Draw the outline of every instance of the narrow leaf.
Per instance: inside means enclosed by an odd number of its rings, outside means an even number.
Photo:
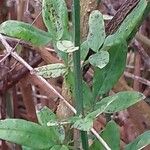
[[[145,132],[139,136],[132,142],[127,145],[126,144],[125,150],[141,150],[145,147],[150,144],[150,131],[147,131]]]
[[[114,95],[110,96],[107,97],[102,99],[101,101],[96,103],[95,109],[99,109],[104,103],[109,103],[113,98],[113,100],[110,105],[107,106],[104,111],[106,113],[112,113],[120,111],[125,109],[144,99],[146,97],[143,94],[135,91],[123,91],[125,92],[120,92]]]
[[[109,53],[106,51],[101,51],[97,53],[90,56],[89,59],[90,64],[101,69],[105,67],[109,62]]]
[[[84,81],[83,82],[83,102],[85,110],[85,111],[89,109],[91,109],[93,102],[93,96],[90,88],[88,84]]]
[[[67,34],[68,30],[68,18],[67,9],[66,5],[65,0],[43,0],[42,7],[43,5],[42,13],[44,22],[49,32],[53,36],[53,40],[55,41],[59,40]]]
[[[99,107],[96,107],[96,109],[88,114],[86,117],[94,120],[94,119],[104,112],[106,108],[110,105],[112,104],[110,103],[114,103],[112,102],[116,100],[113,98],[111,99],[110,99],[107,101],[102,101],[100,106],[99,104]]]
[[[48,44],[52,39],[50,34],[41,30],[37,28],[32,26],[32,25],[22,22],[11,20],[10,20],[3,22],[0,26],[0,33],[4,34],[8,36],[20,39],[28,42],[34,45],[38,46],[42,46]]]
[[[105,30],[103,16],[100,12],[101,11],[95,10],[90,14],[89,21],[89,31],[88,35],[87,40],[89,46],[93,51],[97,52],[103,43],[106,35],[105,34]]]
[[[88,43],[89,42],[85,41],[81,44],[80,50],[81,56],[81,60],[83,60],[84,61],[87,56],[88,52],[89,52],[89,48]]]
[[[51,147],[56,143],[56,139],[54,137],[54,133],[47,128],[31,122],[19,119],[6,119],[0,121],[0,138],[4,140],[10,141],[11,142],[29,147],[36,149],[46,149]]]
[[[67,71],[67,69],[64,64],[58,63],[54,64],[51,64],[40,67],[34,69],[37,74],[44,77],[45,78],[56,78],[60,76],[63,76]]]
[[[127,108],[140,101],[141,100],[145,99],[144,98],[143,94],[142,94],[138,92],[131,91],[127,91],[125,92],[120,92],[112,96],[107,96],[109,97],[104,98],[99,102],[96,103],[95,109],[94,111],[89,113],[86,117],[94,120],[96,117],[105,112],[106,113],[112,113],[120,111]],[[121,104],[123,105],[120,105]]]
[[[48,122],[48,126],[59,126],[60,124],[63,125],[69,124],[73,124],[72,127],[73,127],[80,130],[85,131],[90,131],[91,127],[92,129],[93,123],[93,118],[87,117],[83,118],[80,116],[75,116],[68,118],[60,122],[61,121],[52,121]]]
[[[66,119],[60,120],[62,121],[58,120],[54,121],[50,121],[46,124],[49,126],[57,126],[61,125],[72,124],[76,122],[76,121],[81,119],[81,117],[79,116],[72,116]]]
[[[109,54],[109,62],[105,67],[101,69],[97,68],[95,68],[94,72],[93,85],[93,89],[94,99],[97,98],[99,98],[99,96],[108,92],[116,83],[122,74],[124,70],[126,62],[127,49],[127,45],[126,42],[124,42],[120,40],[120,41],[113,43],[115,44],[110,46],[112,47],[106,47],[110,49],[108,50]]]

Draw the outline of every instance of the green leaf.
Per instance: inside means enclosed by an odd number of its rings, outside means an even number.
[[[27,121],[19,119],[6,119],[0,121],[0,139],[6,140],[11,142],[29,147],[36,149],[46,149],[51,147],[56,144],[57,139],[55,139],[53,131],[50,131],[48,128],[44,127],[41,126],[32,122]]]
[[[105,35],[105,30],[103,16],[100,12],[101,11],[95,10],[90,14],[89,21],[89,31],[87,39],[88,45],[93,51],[97,52],[103,43],[105,39],[106,33]]]
[[[126,42],[123,41],[122,42],[120,38],[118,41],[114,41],[114,45],[111,45],[110,43],[110,48],[108,44],[106,44],[107,49],[108,47],[109,57],[109,62],[105,67],[101,69],[97,68],[95,68],[94,72],[93,85],[93,89],[94,99],[96,98],[98,99],[100,95],[107,93],[116,83],[122,74],[124,70],[126,62],[127,49],[127,45]],[[105,48],[106,47],[102,48],[105,49]],[[107,40],[106,41],[107,43]]]
[[[112,102],[105,108],[104,112],[107,113],[112,113],[117,112],[123,110],[127,108],[144,99],[146,97],[143,94],[135,91],[123,91],[125,92],[120,92],[114,95],[110,96],[107,97],[102,99],[101,101],[96,103],[95,109],[99,109],[101,107],[106,103]]]
[[[150,131],[147,131],[145,132],[139,136],[132,142],[125,146],[125,150],[141,150],[145,147],[150,144]]]
[[[66,5],[65,0],[43,0],[42,7],[43,5],[42,13],[43,19],[46,26],[49,32],[53,36],[53,40],[55,41],[60,40],[60,39],[65,37],[68,32],[68,16],[67,9]]]
[[[88,84],[84,81],[83,82],[83,86],[82,84],[83,88],[83,92],[82,90],[83,94],[83,102],[85,110],[87,109],[87,110],[91,108],[93,103],[93,96],[90,88]]]
[[[81,60],[83,60],[84,61],[87,56],[88,52],[89,52],[89,48],[88,43],[89,42],[85,41],[81,44],[80,50],[81,56]]]
[[[109,62],[109,53],[106,51],[101,51],[97,53],[90,56],[89,59],[90,64],[101,69],[105,67]]]
[[[136,29],[138,28],[145,13],[146,10],[148,14],[148,12],[150,9],[148,10],[147,10],[150,6],[149,2],[141,0],[137,7],[128,15],[120,27],[116,32],[116,33],[107,37],[101,50],[108,50],[110,55],[110,60],[107,66],[102,69],[101,70],[96,68],[95,71],[93,82],[93,88],[94,98],[98,98],[101,95],[106,93],[112,88],[119,78],[123,72],[125,66],[125,62],[127,50],[126,42],[122,42],[125,41],[129,42],[135,34]]]
[[[35,150],[29,147],[23,146],[22,146],[22,150]]]
[[[82,82],[83,82],[82,86],[83,86],[82,90],[83,89],[82,93],[83,91],[83,98],[84,108],[91,108],[93,101],[93,96],[90,88],[87,83],[83,80]],[[75,93],[74,95],[74,86],[75,88],[74,81],[74,75],[70,70],[69,72],[65,77],[66,82],[68,87],[70,90],[73,97],[74,97]]]
[[[61,41],[58,41],[57,44],[57,48],[61,51],[65,52],[66,53],[71,53],[75,51],[79,50],[79,47],[75,47],[73,43],[70,41],[65,40]]]
[[[99,102],[97,102],[95,107],[94,111],[89,113],[86,117],[87,118],[94,119],[98,116],[103,113],[112,113],[120,111],[127,108],[145,98],[142,93],[131,91],[127,91],[123,92],[120,92],[112,96],[107,96],[109,97],[104,98]]]
[[[93,120],[91,118],[85,117],[86,118],[81,118],[77,119],[73,125],[73,127],[79,130],[86,131],[90,131],[90,130],[93,126]]]
[[[55,63],[57,64],[51,64],[40,67],[34,69],[37,74],[45,78],[56,78],[60,76],[63,76],[67,71],[67,69],[64,64],[60,63]]]
[[[37,150],[37,149],[34,149],[34,148],[30,148],[30,147],[22,146],[22,150]],[[38,150],[40,150],[38,149]]]
[[[53,146],[50,150],[69,150],[67,146],[63,145],[57,145]]]
[[[50,34],[41,30],[37,28],[32,26],[32,25],[22,22],[11,20],[10,20],[3,22],[0,26],[0,33],[4,34],[8,36],[16,38],[29,42],[34,45],[38,46],[42,46],[48,44],[52,39]]]
[[[100,107],[96,107],[96,109],[88,114],[86,117],[94,120],[94,119],[104,112],[106,108],[110,105],[111,105],[111,103],[116,99],[112,98],[106,101],[102,100],[104,101],[100,100],[103,101],[100,103],[102,104],[98,106]]]
[[[73,127],[78,129],[81,130],[86,131],[90,131],[91,127],[92,129],[94,119],[102,113],[104,112],[104,110],[116,99],[109,99],[109,101],[102,101],[102,102],[98,109],[88,114],[87,114],[85,118],[81,118],[80,116],[78,117],[69,118],[70,123],[74,123],[73,126]]]
[[[136,32],[141,24],[142,19],[147,6],[147,2],[148,3],[146,0],[142,1],[144,0],[140,0],[140,1],[137,5],[132,11],[125,19],[122,24],[121,24],[119,28],[116,32],[116,34],[117,34],[121,35],[119,36],[122,37],[128,41],[132,39],[134,36]]]
[[[108,99],[110,100],[105,102],[104,100],[97,110],[90,113],[84,118],[83,118],[80,116],[74,116],[66,120],[67,123],[69,123],[73,124],[73,127],[80,130],[85,131],[90,131],[90,130],[93,126],[93,122],[94,120],[97,116],[105,111],[105,109],[109,108],[110,105],[111,107],[111,103],[112,103],[117,99]],[[112,144],[116,145],[113,143],[112,143]]]
[[[62,51],[60,51],[57,47],[57,42],[54,42],[53,45],[55,51],[60,59],[63,60],[65,65],[69,64],[68,63],[68,53],[66,53]]]
[[[47,126],[47,123],[51,120],[57,120],[57,117],[56,116],[48,107],[44,106],[43,108],[38,111],[37,110],[37,115],[38,121],[41,125],[46,126]]]
[[[49,121],[54,122],[52,121],[57,121],[57,117],[56,116],[49,108],[45,106],[46,107],[44,107],[39,111],[37,111],[37,115],[39,123],[44,126],[47,126],[47,124]],[[64,126],[52,126],[54,127],[49,127],[49,130],[54,130],[52,131],[56,133],[52,136],[55,136],[56,134],[56,138],[59,139],[61,143],[64,141],[65,137],[65,131],[63,127]]]
[[[90,131],[91,127],[92,129],[93,123],[93,118],[88,117],[82,118],[81,114],[80,116],[73,116],[62,121],[63,122],[57,122],[59,121],[55,122],[50,122],[47,124],[52,125],[67,124],[73,124],[72,127],[73,127],[80,130],[85,131]]]
[[[92,129],[93,123],[93,118],[87,117],[83,118],[80,116],[75,116],[68,118],[62,121],[61,122],[57,120],[58,121],[50,121],[48,122],[48,126],[59,126],[60,124],[63,125],[69,124],[73,124],[72,127],[73,127],[80,130],[85,131],[90,131],[91,127]]]
[[[78,120],[82,118],[79,116],[73,116],[71,117],[70,117],[66,119],[60,120],[62,121],[58,120],[53,120],[48,122],[47,125],[51,127],[53,126],[57,126],[69,124],[73,124]]]
[[[113,121],[109,121],[111,122],[107,123],[106,128],[102,131],[100,135],[101,135],[101,136],[109,146],[112,150],[120,150],[120,135],[119,130],[117,124]],[[90,150],[105,150],[105,149],[101,143],[96,139],[95,139],[93,143],[90,147]]]

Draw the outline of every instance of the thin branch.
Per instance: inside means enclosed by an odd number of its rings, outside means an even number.
[[[17,82],[21,81],[19,80],[26,76],[26,74],[30,71],[25,67],[20,67],[22,68],[18,68],[20,69],[16,71],[15,74],[12,74],[11,78],[8,78],[8,82],[9,83],[5,84],[5,86],[2,84],[0,84],[0,94],[5,92],[6,91],[14,85],[18,83]],[[35,57],[33,61],[30,62],[30,65],[33,67],[35,67],[42,62],[42,61],[41,57],[37,56],[38,57]]]
[[[20,87],[22,94],[23,101],[25,106],[27,115],[29,120],[33,122],[38,122],[37,118],[36,113],[34,102],[32,94],[32,91],[31,84],[28,83],[27,78],[23,78],[20,82]]]
[[[142,57],[143,60],[148,68],[150,68],[150,57],[149,56],[141,45],[136,39],[133,44],[133,46],[137,49],[139,53]]]
[[[6,49],[7,53],[9,53],[10,54],[12,50],[12,48],[8,43],[2,34],[0,34],[0,39],[2,43]]]
[[[14,42],[16,45],[19,41],[19,44],[24,46],[27,47],[32,47],[32,45],[28,42],[22,41],[19,39],[10,37],[6,35],[3,35],[4,38],[9,42]]]
[[[0,63],[4,62],[10,54],[11,53],[7,53],[0,61]]]
[[[141,70],[140,69],[142,65],[141,62],[141,56],[137,50],[135,53],[135,64],[134,75],[137,76],[141,76]],[[140,91],[141,85],[141,83],[139,82],[140,81],[135,79],[133,85],[133,89],[137,91]]]
[[[150,87],[150,81],[138,76],[135,76],[135,75],[128,72],[124,72],[124,74],[125,76],[130,78],[140,80],[138,81]]]
[[[110,15],[114,16],[116,14],[116,10],[114,9],[112,4],[111,4],[110,0],[102,0],[102,2],[106,8],[107,8]]]
[[[103,145],[107,150],[111,150],[111,149],[107,144],[97,132],[93,127],[91,130],[91,131],[96,137]]]
[[[150,48],[150,39],[138,32],[135,37],[137,40],[149,48]]]
[[[23,57],[21,57],[15,52],[11,52],[11,55],[18,61],[25,66],[28,70],[32,72],[33,70],[33,68],[25,61],[23,61],[25,60],[21,58]]]
[[[26,0],[26,3],[25,14],[28,14],[26,15],[30,14],[29,7],[29,0]]]
[[[48,99],[48,97],[44,95],[32,93],[32,96],[37,98],[44,99]],[[17,92],[18,95],[21,95],[23,93],[21,92]]]
[[[130,65],[126,65],[126,68],[129,69],[134,69],[135,66]],[[139,69],[142,71],[144,71],[144,68],[142,67]],[[148,71],[150,71],[150,69],[145,70]]]

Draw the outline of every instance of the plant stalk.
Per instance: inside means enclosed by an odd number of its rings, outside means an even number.
[[[74,52],[73,55],[74,71],[75,90],[75,94],[76,104],[77,115],[78,115],[82,114],[80,115],[84,116],[83,99],[83,94],[82,89],[83,91],[82,84],[82,77],[80,61],[80,0],[73,0],[73,15],[74,31],[74,45],[79,47],[79,50]],[[81,134],[82,146],[84,150],[88,150],[89,149],[88,142],[87,132],[81,131]]]

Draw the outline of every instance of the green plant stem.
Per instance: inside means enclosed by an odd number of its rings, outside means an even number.
[[[79,48],[79,50],[74,52],[73,55],[74,68],[75,84],[75,93],[76,105],[77,115],[78,115],[82,114],[80,115],[84,116],[83,99],[83,94],[82,89],[83,91],[82,84],[82,76],[81,72],[80,57],[80,0],[74,0],[73,3],[73,12],[74,34],[74,42],[75,46],[78,46]],[[88,150],[89,149],[88,142],[87,132],[81,131],[81,135],[82,145],[84,150]]]

